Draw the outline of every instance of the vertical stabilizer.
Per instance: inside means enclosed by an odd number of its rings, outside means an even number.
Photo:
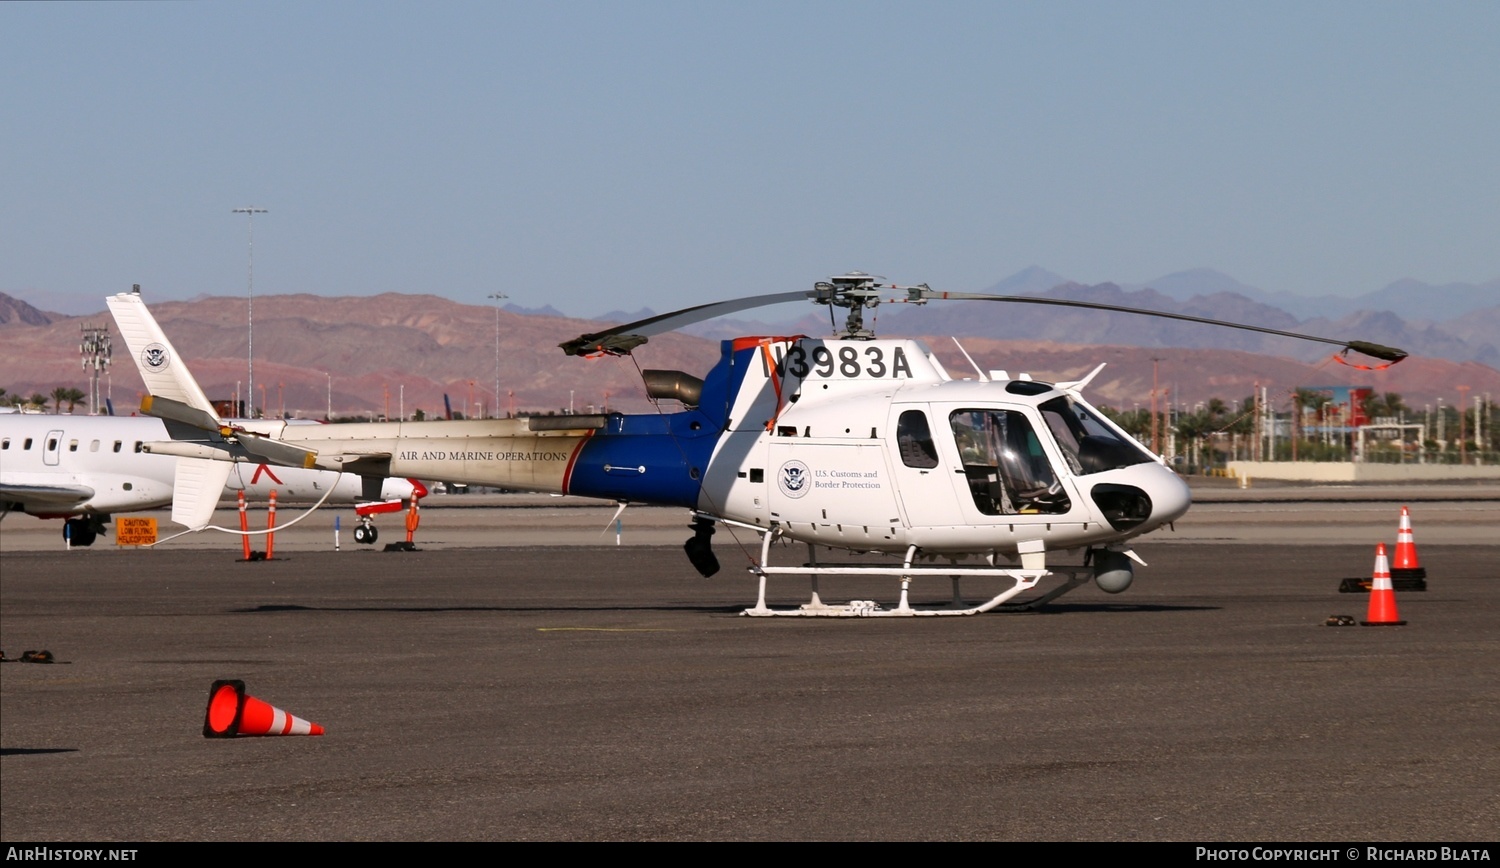
[[[152,396],[170,399],[203,411],[218,420],[217,413],[177,352],[137,293],[121,293],[107,298],[107,303],[149,392]]]

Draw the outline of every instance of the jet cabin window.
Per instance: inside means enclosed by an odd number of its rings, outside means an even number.
[[[1060,397],[1044,403],[1040,406],[1041,413],[1075,475],[1086,475],[1152,461],[1152,456],[1135,443],[1133,439],[1119,433],[1105,422],[1092,408],[1066,397]]]
[[[922,470],[938,467],[938,456],[925,413],[919,410],[909,410],[902,413],[898,422],[898,446],[904,465]]]
[[[987,515],[1038,514],[1060,514],[1070,510],[1070,501],[1057,479],[1032,426],[1021,412],[1009,410],[974,410],[958,410],[950,415],[950,422],[959,451],[969,489],[980,512]]]

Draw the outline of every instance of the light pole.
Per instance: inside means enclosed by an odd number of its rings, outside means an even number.
[[[498,397],[500,393],[500,383],[501,379],[500,368],[500,349],[501,337],[500,326],[501,300],[508,298],[508,294],[500,293],[491,293],[486,297],[495,301],[495,386],[496,405],[494,409],[498,418]]]
[[[268,213],[267,209],[256,207],[233,208],[231,213],[242,213],[247,215],[248,225],[247,305],[247,347],[248,379],[247,390],[253,404],[254,392],[253,367],[253,214],[258,213]],[[254,418],[254,411],[252,407],[248,417]]]
[[[107,369],[111,362],[111,341],[107,327],[96,327],[86,323],[82,328],[81,352],[83,369],[90,372],[91,389],[90,394],[90,415],[100,415],[101,396],[99,388],[99,379],[101,370]]]
[[[327,407],[325,415],[325,421],[332,422],[331,405],[331,372],[325,372],[325,376],[327,377]]]
[[[1467,464],[1466,445],[1465,407],[1467,394],[1471,387],[1466,385],[1455,386],[1460,394],[1460,400],[1458,405],[1459,423],[1459,443],[1460,465]]]

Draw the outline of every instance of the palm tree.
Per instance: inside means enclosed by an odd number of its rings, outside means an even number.
[[[77,403],[87,398],[87,394],[77,388],[72,387],[65,389],[64,398],[68,403],[68,410],[69,414],[74,413]]]
[[[1299,442],[1302,438],[1302,429],[1306,408],[1318,406],[1325,399],[1319,391],[1299,387],[1293,390],[1291,397],[1294,409],[1292,431],[1292,452],[1291,457],[1293,461],[1298,461],[1298,448]]]

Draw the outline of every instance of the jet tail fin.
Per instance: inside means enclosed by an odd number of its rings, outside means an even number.
[[[229,462],[197,458],[178,458],[174,479],[172,521],[194,530],[207,526],[223,492],[229,476],[235,465]]]
[[[146,307],[140,295],[133,293],[121,293],[107,298],[107,303],[123,338],[151,396],[166,399],[206,413],[216,423],[220,421],[218,414],[153,316]]]

